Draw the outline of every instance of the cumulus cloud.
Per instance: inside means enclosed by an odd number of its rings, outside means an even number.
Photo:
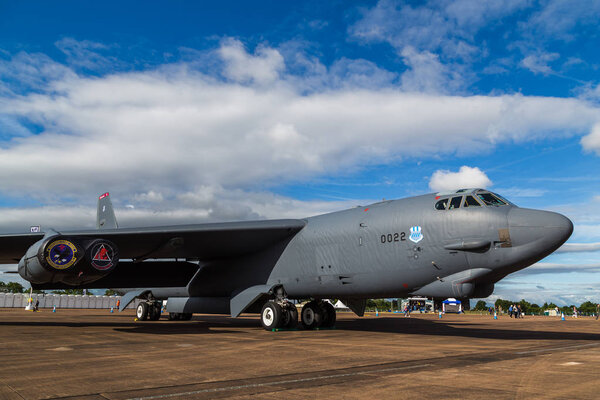
[[[395,77],[365,61],[347,60],[324,71],[316,66],[315,74],[297,75],[287,70],[280,51],[263,45],[249,53],[239,41],[225,40],[212,54],[220,62],[211,64],[211,73],[203,72],[192,60],[136,72],[123,72],[89,78],[43,56],[28,57],[24,54],[2,63],[2,68],[27,80],[30,73],[36,90],[18,94],[15,90],[0,95],[0,123],[4,128],[4,136],[0,136],[0,192],[4,196],[27,197],[46,205],[62,204],[66,201],[88,204],[107,189],[138,211],[169,202],[182,206],[193,197],[208,196],[210,201],[199,218],[248,218],[274,215],[273,206],[278,204],[317,212],[328,207],[306,207],[275,197],[261,203],[247,193],[266,193],[263,188],[359,168],[406,157],[430,157],[490,149],[499,143],[586,134],[600,119],[600,110],[595,104],[579,98],[553,98],[516,95],[490,96],[455,96],[405,91],[395,86],[369,88],[369,82],[388,82]],[[337,73],[356,78],[343,85],[315,84],[314,76],[331,80]],[[478,179],[458,186],[487,186],[490,180]],[[19,72],[25,59],[38,67]],[[486,176],[478,169],[466,169],[474,177]],[[218,206],[223,198],[230,198],[225,207]]]
[[[238,40],[230,39],[226,39],[222,44],[218,52],[225,63],[224,75],[229,78],[237,82],[254,82],[260,84],[269,84],[276,81],[284,67],[284,60],[280,53],[276,50],[262,45],[258,46],[254,54],[248,54],[242,43]]]
[[[492,185],[491,181],[483,171],[476,167],[462,166],[458,172],[452,172],[448,170],[436,170],[430,179],[429,186],[431,189],[438,192],[455,190],[463,188],[485,188]]]
[[[53,91],[0,99],[0,113],[15,120],[26,120],[40,127],[42,132],[0,143],[0,191],[12,195],[27,195],[46,200],[74,193],[97,195],[99,187],[130,193],[171,190],[190,191],[198,186],[219,184],[224,187],[247,188],[259,183],[285,182],[367,165],[374,160],[381,162],[407,156],[430,156],[458,152],[467,153],[492,147],[497,143],[585,133],[600,117],[599,109],[582,100],[507,95],[503,96],[449,96],[406,93],[398,89],[376,90],[346,88],[305,94],[284,77],[269,86],[220,81],[178,64],[169,68],[131,73],[119,73],[97,78],[56,79],[52,81]],[[56,184],[57,180],[70,185]]]

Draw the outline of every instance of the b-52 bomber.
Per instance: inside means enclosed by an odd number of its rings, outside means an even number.
[[[141,228],[118,228],[108,193],[101,195],[98,204],[97,230],[53,231],[38,233],[0,235],[0,263],[18,263],[18,272],[34,289],[113,288],[124,294],[120,307],[124,308],[135,298],[142,299],[136,310],[138,318],[155,320],[160,317],[161,300],[166,300],[170,319],[190,319],[193,313],[225,313],[237,318],[242,313],[259,313],[264,329],[291,328],[298,324],[298,310],[291,300],[310,299],[301,309],[300,320],[306,329],[334,326],[336,317],[334,307],[324,299],[339,298],[359,316],[363,316],[367,298],[393,298],[417,295],[442,299],[453,297],[466,299],[486,297],[493,293],[495,283],[507,275],[531,265],[552,253],[570,237],[574,226],[569,219],[558,213],[520,208],[499,195],[483,189],[464,189],[383,202],[303,219],[266,220]]]

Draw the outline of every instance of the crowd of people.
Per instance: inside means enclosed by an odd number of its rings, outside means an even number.
[[[521,306],[517,304],[517,305],[512,304],[509,308],[508,311],[509,316],[512,318],[522,318],[524,317],[523,313],[521,309]]]

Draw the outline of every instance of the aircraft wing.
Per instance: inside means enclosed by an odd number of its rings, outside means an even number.
[[[29,233],[25,234],[0,234],[0,264],[13,264],[17,263],[31,245],[43,238],[44,233]]]
[[[121,259],[132,259],[137,260],[167,258],[178,258],[208,260],[230,258],[256,252],[296,234],[306,225],[306,220],[286,219],[284,220],[271,220],[172,226],[140,228],[128,228],[74,231],[61,231],[60,234],[71,238],[102,239],[110,240],[117,246]],[[0,264],[17,263],[31,245],[44,237],[43,233],[31,234],[0,234]]]

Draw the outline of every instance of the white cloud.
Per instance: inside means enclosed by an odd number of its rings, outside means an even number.
[[[529,70],[535,74],[539,74],[548,75],[554,72],[548,64],[551,62],[556,60],[560,57],[558,53],[542,53],[540,54],[531,54],[525,57],[521,62],[521,66]]]
[[[497,144],[585,134],[600,120],[600,109],[594,104],[578,98],[529,97],[520,95],[488,96],[455,96],[404,92],[397,88],[365,88],[369,82],[385,82],[395,77],[367,62],[349,59],[339,73],[357,78],[347,85],[306,84],[304,78],[284,70],[277,51],[262,45],[251,55],[237,41],[224,41],[220,49],[211,55],[220,57],[220,69],[209,76],[200,72],[189,63],[179,63],[144,71],[83,78],[66,67],[39,56],[39,67],[21,73],[26,81],[29,73],[36,76],[37,91],[20,95],[0,93],[0,117],[10,121],[0,146],[0,192],[5,196],[26,196],[50,205],[62,204],[63,199],[87,202],[107,190],[138,208],[146,203],[174,200],[180,193],[197,193],[205,188],[217,188],[214,203],[229,193],[255,192],[274,183],[281,184],[324,175],[329,175],[402,158],[474,153]],[[240,194],[230,206],[246,210],[238,214],[212,207],[216,216],[265,215],[259,206]],[[3,69],[15,75],[28,57],[24,54],[3,64]],[[337,72],[325,71],[315,63],[318,79],[333,80]],[[486,186],[486,180],[468,185]],[[221,71],[230,79],[217,79]],[[29,130],[35,125],[40,132]]]
[[[413,47],[420,51],[425,50],[433,52],[439,52],[450,58],[470,59],[481,51],[475,45],[475,35],[479,30],[492,22],[496,22],[518,10],[528,5],[520,0],[514,0],[501,2],[472,0],[448,1],[430,1],[414,6],[401,1],[385,0],[380,0],[373,8],[363,10],[362,18],[349,28],[351,35],[360,40],[368,42],[387,42],[400,52],[407,46]]]
[[[275,49],[260,45],[256,49],[254,55],[247,53],[243,45],[240,41],[232,39],[224,40],[218,52],[225,63],[224,75],[229,78],[237,82],[252,82],[263,85],[270,84],[276,81],[284,68],[284,60],[280,53]]]
[[[404,62],[407,66],[408,70],[402,74],[401,81],[402,89],[409,92],[434,93],[448,93],[457,91],[463,84],[463,79],[456,69],[451,66],[445,65],[440,62],[438,56],[427,51],[417,52],[412,46],[408,46],[401,51]]]
[[[164,196],[159,192],[153,191],[155,190],[150,190],[149,192],[137,194],[133,197],[137,202],[148,203],[156,203],[161,202],[164,200]]]
[[[592,272],[600,272],[600,263],[586,264],[574,264],[552,263],[537,263],[518,272],[519,275],[525,275],[540,274],[551,273],[555,274],[557,273],[561,273]]]
[[[592,0],[583,2],[575,2],[568,0],[551,0],[542,2],[542,5],[527,21],[522,23],[522,29],[531,35],[536,37],[536,40],[555,40],[570,41],[574,39],[576,35],[573,31],[575,27],[578,27],[580,32],[583,32],[582,27],[589,26],[595,29],[596,25],[600,20],[600,1],[596,0]]]
[[[600,243],[564,243],[560,248],[556,250],[556,253],[563,253],[584,252],[591,252],[600,251]]]
[[[111,47],[104,44],[86,40],[80,41],[66,37],[56,42],[55,44],[58,49],[66,55],[68,64],[75,67],[88,69],[89,70],[101,70],[110,66],[114,67],[118,60],[113,57],[107,57],[100,54],[99,51],[107,50]]]
[[[599,155],[600,155],[600,123],[594,125],[590,133],[581,139],[581,143],[584,149],[588,151],[592,151]]]
[[[429,187],[436,192],[449,191],[464,188],[485,188],[492,185],[491,181],[483,171],[476,167],[462,166],[458,172],[452,172],[448,170],[441,170],[435,171],[430,180]]]
[[[499,298],[517,301],[524,299],[531,303],[535,303],[541,305],[545,302],[552,302],[560,306],[567,305],[579,305],[586,301],[598,302],[597,286],[600,282],[597,273],[588,271],[581,274],[573,274],[573,276],[579,276],[585,274],[588,278],[588,283],[582,283],[577,280],[568,279],[568,275],[562,275],[563,281],[560,283],[544,283],[544,286],[540,286],[537,280],[541,276],[536,276],[536,281],[524,281],[523,278],[531,278],[531,276],[512,276],[497,283],[493,295],[485,299],[488,304],[492,304]]]
[[[211,222],[283,218],[303,218],[320,214],[355,207],[360,203],[356,200],[330,201],[321,200],[303,201],[267,192],[246,191],[238,189],[227,190],[219,186],[203,186],[192,192],[175,193],[170,195],[154,192],[132,195],[132,198],[122,198],[120,193],[111,193],[116,215],[120,227],[158,226],[176,224],[189,224]],[[67,207],[61,205],[25,208],[4,207],[0,215],[0,230],[5,233],[18,233],[29,232],[30,226],[41,226],[43,232],[50,228],[59,231],[78,229],[94,229],[96,221],[96,208],[92,206],[75,206]]]

